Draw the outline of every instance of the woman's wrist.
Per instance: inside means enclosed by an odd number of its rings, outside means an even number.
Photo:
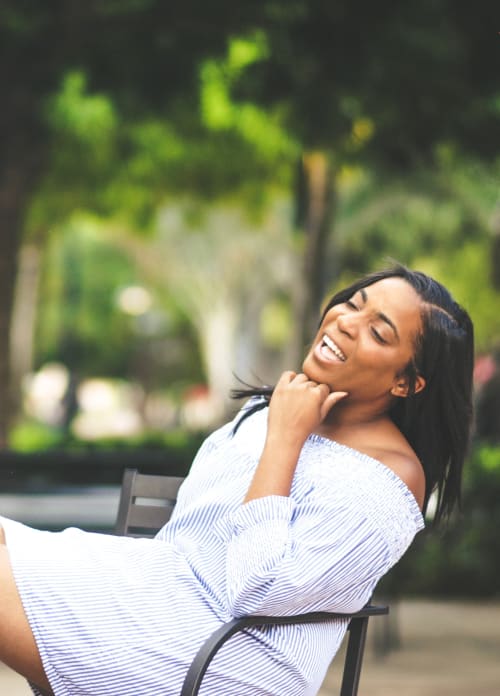
[[[264,451],[275,452],[277,456],[281,457],[285,452],[290,456],[298,456],[308,436],[308,433],[302,433],[296,429],[291,428],[274,433],[269,429],[264,446]]]
[[[270,495],[289,496],[298,460],[302,446],[300,439],[294,438],[289,441],[281,439],[274,439],[272,435],[266,439],[263,451],[245,499],[245,503],[253,499]]]

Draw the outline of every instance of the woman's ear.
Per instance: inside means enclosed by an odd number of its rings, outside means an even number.
[[[415,383],[415,388],[414,393],[418,393],[424,389],[426,385],[426,381],[425,378],[418,374]]]
[[[402,398],[406,398],[408,396],[409,386],[407,377],[400,377],[391,390],[392,395]],[[417,375],[415,382],[414,394],[418,393],[424,389],[426,384],[426,380],[421,375]]]

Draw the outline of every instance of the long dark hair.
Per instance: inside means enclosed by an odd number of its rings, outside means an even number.
[[[427,275],[398,264],[388,269],[369,274],[334,295],[325,307],[320,323],[331,307],[345,302],[361,289],[387,278],[400,277],[410,284],[422,300],[422,331],[416,339],[414,356],[405,368],[409,389],[407,397],[394,399],[389,415],[405,437],[421,462],[425,472],[426,488],[423,509],[425,514],[432,493],[436,495],[435,524],[451,513],[456,504],[460,504],[462,469],[470,442],[473,409],[472,382],[474,352],[473,327],[469,315],[453,298],[445,287]],[[257,396],[264,397],[245,412],[243,418],[268,405],[274,387],[249,387],[232,391],[235,398]],[[426,387],[415,394],[415,385],[418,374],[426,379]]]

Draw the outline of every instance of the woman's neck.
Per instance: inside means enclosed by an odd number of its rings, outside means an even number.
[[[345,402],[341,402],[333,408],[321,424],[316,431],[318,435],[322,435],[331,439],[337,439],[339,433],[359,432],[367,428],[371,428],[376,427],[385,423],[392,422],[388,414],[388,406],[387,402],[377,404],[373,403],[369,404],[365,402],[356,404],[350,403],[347,398]]]

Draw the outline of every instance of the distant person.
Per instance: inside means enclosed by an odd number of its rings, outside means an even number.
[[[116,537],[71,529],[58,533],[41,532],[2,518],[7,546],[0,545],[0,658],[32,682],[35,694],[142,696],[177,695],[194,654],[209,634],[227,620],[247,614],[293,614],[313,611],[356,612],[369,600],[379,579],[398,561],[424,523],[423,515],[432,493],[437,498],[436,521],[451,511],[459,498],[462,467],[470,433],[474,330],[467,314],[441,285],[423,274],[399,266],[367,276],[333,296],[299,372],[283,372],[275,388],[249,389],[238,395],[252,397],[234,420],[217,431],[204,442],[184,483],[172,518],[153,540]],[[347,618],[322,624],[257,628],[236,635],[214,659],[200,691],[213,696],[315,695],[347,628]]]

